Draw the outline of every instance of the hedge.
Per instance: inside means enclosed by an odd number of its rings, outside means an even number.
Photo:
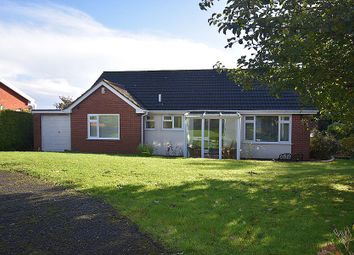
[[[20,150],[18,151],[33,150],[33,131],[32,114],[27,112],[17,112],[9,110],[0,111],[0,151],[9,151]]]

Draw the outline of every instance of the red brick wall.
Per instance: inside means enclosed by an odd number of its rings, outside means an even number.
[[[28,109],[28,100],[17,94],[17,93],[0,83],[0,105],[4,106],[7,109],[13,110],[24,109]]]
[[[36,151],[40,151],[41,149],[41,114],[33,114],[33,150]]]
[[[141,140],[141,115],[136,113],[134,108],[133,108],[110,91],[107,89],[105,94],[101,94],[101,88],[99,88],[72,110],[71,121],[71,137],[72,149],[73,151],[107,153],[136,153],[136,149]],[[87,140],[87,114],[120,114],[120,140]]]
[[[292,118],[292,144],[291,153],[294,154],[300,153],[304,155],[304,160],[309,160],[310,150],[310,130],[307,126],[308,122],[308,118],[301,115],[293,115]]]

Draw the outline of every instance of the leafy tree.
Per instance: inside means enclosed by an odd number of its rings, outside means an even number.
[[[322,115],[335,121],[339,121],[353,126],[354,114],[354,97],[353,92],[354,70],[354,53],[353,22],[354,0],[228,0],[221,13],[213,13],[208,23],[218,27],[218,31],[228,36],[226,48],[230,48],[236,43],[241,44],[253,54],[238,59],[236,68],[229,70],[229,75],[234,81],[242,84],[247,88],[252,88],[252,81],[256,80],[269,87],[270,91],[280,96],[283,90],[291,89],[300,95],[304,103],[310,103],[317,107]],[[206,10],[212,7],[217,0],[202,0],[199,4],[202,10]]]
[[[59,96],[59,99],[62,101],[54,104],[54,105],[56,108],[57,109],[64,109],[70,105],[73,101],[73,98],[69,96],[65,97],[67,96]]]

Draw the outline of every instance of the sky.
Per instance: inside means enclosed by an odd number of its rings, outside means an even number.
[[[59,101],[59,96],[71,96],[75,99],[90,87],[103,71],[145,70],[198,69],[212,68],[218,60],[228,67],[234,67],[237,57],[246,54],[241,46],[236,46],[232,49],[225,49],[226,37],[217,33],[217,28],[208,26],[208,19],[212,13],[222,8],[224,1],[220,1],[213,10],[206,12],[199,9],[198,0],[137,0],[133,1],[121,0],[71,0],[35,1],[27,0],[17,1],[0,0],[0,81],[16,87],[34,99],[38,108],[54,108],[53,104]]]

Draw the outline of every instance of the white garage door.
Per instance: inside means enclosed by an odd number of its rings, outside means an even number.
[[[43,115],[41,119],[42,141],[42,151],[62,151],[71,149],[71,140],[70,119],[70,115]]]

